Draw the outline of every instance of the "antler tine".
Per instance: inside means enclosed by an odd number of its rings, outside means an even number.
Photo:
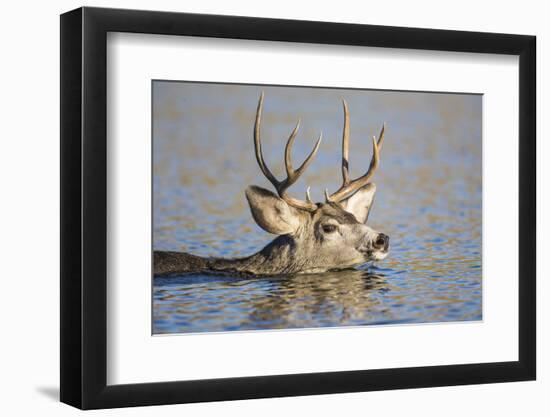
[[[380,152],[384,139],[384,135],[386,126],[386,122],[384,122],[382,126],[381,130],[379,134],[379,138],[377,144],[378,149]]]
[[[287,174],[288,179],[293,175],[294,171],[291,158],[291,152],[292,148],[295,138],[300,126],[301,120],[302,119],[298,119],[297,123],[290,136],[285,147],[285,167]]]
[[[312,198],[311,200],[310,189],[311,187],[308,186],[306,190],[306,201],[309,203],[313,203]]]
[[[259,99],[256,116],[254,128],[254,139],[255,153],[258,164],[261,170],[266,177],[273,185],[276,189],[279,185],[279,182],[272,173],[266,165],[263,158],[260,135],[261,119],[262,111],[263,107],[264,93],[263,90]]]
[[[342,168],[343,184],[346,185],[350,182],[349,173],[349,114],[347,102],[343,98],[344,120],[344,124],[342,140]]]
[[[322,132],[320,135],[314,147],[302,164],[297,170],[294,171],[291,156],[291,152],[294,141],[297,131],[299,127],[300,122],[299,120],[294,130],[291,134],[285,148],[285,166],[287,174],[286,186],[288,187],[295,183],[307,168],[312,161],[316,154],[319,148],[320,144],[322,140]]]
[[[294,171],[291,158],[291,150],[300,125],[300,119],[288,139],[285,149],[285,166],[287,174],[287,178],[282,181],[277,180],[265,163],[262,152],[260,135],[261,117],[263,106],[264,93],[262,91],[258,105],[254,129],[254,141],[256,158],[262,172],[275,188],[282,199],[292,206],[310,211],[316,210],[317,206],[308,197],[308,201],[302,201],[288,196],[286,192],[289,187],[296,182],[311,162],[318,150],[322,139],[322,133],[311,152],[299,168]]]
[[[373,156],[370,163],[369,168],[364,175],[354,180],[350,181],[349,174],[349,113],[347,104],[345,100],[343,100],[344,113],[344,124],[342,144],[342,170],[343,182],[341,187],[336,192],[329,196],[327,192],[325,196],[327,202],[338,202],[348,197],[367,184],[379,165],[379,153],[383,143],[385,128],[385,123],[384,123],[380,132],[378,141],[374,135],[373,138]]]

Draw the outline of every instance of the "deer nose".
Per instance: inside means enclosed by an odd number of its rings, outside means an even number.
[[[380,233],[377,237],[373,244],[373,245],[375,249],[387,249],[389,245],[389,236],[386,235],[382,233]]]

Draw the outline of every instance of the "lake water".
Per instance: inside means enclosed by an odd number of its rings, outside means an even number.
[[[302,128],[295,142],[293,158],[297,166],[313,146],[316,137],[322,129],[324,138],[316,159],[290,193],[301,198],[309,184],[315,201],[321,201],[324,188],[334,191],[342,181],[340,172],[342,115],[341,98],[345,97],[349,104],[351,117],[350,168],[352,177],[360,176],[367,168],[371,155],[370,137],[378,132],[383,122],[387,122],[387,131],[379,169],[373,178],[378,190],[368,224],[391,237],[391,252],[384,261],[358,269],[320,274],[253,278],[209,275],[193,275],[153,279],[153,330],[154,334],[416,323],[482,320],[481,95],[447,94],[223,85],[155,81],[153,91],[153,246],[155,250],[177,250],[204,256],[244,257],[259,250],[274,238],[256,226],[250,214],[243,190],[252,183],[272,190],[257,166],[253,152],[252,129],[259,93],[265,90],[265,100],[262,137],[265,160],[274,173],[282,178],[284,145],[298,117],[302,117]]]

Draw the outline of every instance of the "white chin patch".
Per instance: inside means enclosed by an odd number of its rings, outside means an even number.
[[[380,261],[386,258],[388,254],[388,252],[374,252],[372,255],[372,260],[375,261]]]

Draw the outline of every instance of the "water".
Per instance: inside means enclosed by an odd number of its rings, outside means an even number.
[[[391,252],[384,261],[358,269],[314,275],[250,278],[209,275],[195,275],[153,279],[153,332],[157,334],[219,331],[323,327],[480,320],[482,316],[481,215],[481,96],[477,95],[264,87],[166,82],[155,82],[153,96],[153,243],[155,250],[177,250],[204,256],[244,256],[258,251],[273,238],[254,224],[243,191],[250,183],[273,189],[259,171],[253,153],[252,128],[259,92],[266,93],[262,134],[265,160],[276,176],[283,177],[283,151],[285,142],[298,116],[302,117],[302,128],[295,142],[293,158],[296,166],[307,155],[319,131],[323,130],[324,140],[316,160],[289,193],[302,198],[307,185],[311,186],[314,199],[321,202],[324,188],[334,191],[340,185],[340,154],[342,121],[341,96],[349,102],[351,121],[350,167],[352,178],[366,171],[371,154],[369,138],[378,131],[385,120],[388,127],[379,169],[374,178],[378,190],[369,221],[370,226],[391,236]]]

